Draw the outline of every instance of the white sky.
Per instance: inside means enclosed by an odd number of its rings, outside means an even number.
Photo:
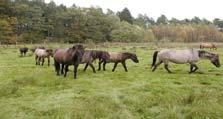
[[[109,8],[110,9],[116,12],[121,10],[126,7],[130,10],[131,14],[135,17],[140,13],[142,14],[146,14],[150,17],[152,17],[155,19],[161,15],[162,14],[164,14],[169,20],[173,17],[178,18],[176,19],[192,18],[195,16],[197,16],[201,18],[205,18],[211,20],[215,18],[223,18],[223,9],[222,4],[223,6],[223,0],[53,0],[56,3],[57,5],[62,4],[67,6],[68,7],[72,6],[74,4],[81,7],[85,7],[98,6],[102,8],[105,10]],[[46,3],[48,3],[52,0],[45,0]]]

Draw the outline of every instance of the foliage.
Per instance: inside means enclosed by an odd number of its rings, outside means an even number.
[[[125,21],[131,24],[133,24],[133,18],[129,10],[127,9],[129,8],[124,8],[122,11],[117,13],[117,14],[119,17],[121,21]]]
[[[143,35],[143,29],[138,26],[133,25],[129,24],[126,22],[121,22],[119,26],[120,27],[116,29],[111,32],[112,41],[119,42],[138,42],[142,41],[144,33]]]

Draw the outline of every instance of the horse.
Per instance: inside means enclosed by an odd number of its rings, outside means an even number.
[[[198,66],[195,64],[201,59],[206,59],[210,60],[213,65],[217,67],[220,67],[219,55],[217,54],[211,53],[203,50],[193,49],[177,50],[166,49],[159,51],[155,51],[153,55],[153,61],[151,66],[153,73],[159,65],[163,63],[164,63],[164,67],[168,72],[169,73],[173,73],[169,70],[168,66],[169,62],[172,62],[178,64],[182,64],[189,63],[190,65],[190,69],[189,73],[192,73],[198,70]],[[157,58],[158,56],[159,60],[158,63],[156,63]]]
[[[56,49],[54,55],[54,62],[55,68],[57,75],[61,75],[59,74],[61,66],[59,65],[62,65],[61,74],[64,74],[64,77],[66,77],[68,71],[68,67],[69,65],[73,65],[74,67],[74,79],[78,78],[77,77],[77,69],[79,64],[81,63],[83,55],[84,55],[84,49],[83,45],[74,45],[73,47],[65,49]],[[65,67],[65,73],[63,72],[64,70],[64,65]]]
[[[19,49],[21,56],[25,56],[28,51],[28,48],[27,47],[23,47]]]
[[[42,62],[42,66],[43,66],[45,58],[49,59],[48,60],[48,66],[50,66],[50,56],[53,57],[53,50],[51,49],[41,49],[37,48],[34,53],[35,55],[35,57],[36,65],[40,65],[41,60]]]
[[[134,62],[137,63],[139,63],[139,61],[136,54],[135,53],[131,53],[127,52],[122,53],[108,52],[109,54],[109,59],[106,59],[106,61],[103,61],[103,70],[105,71],[106,62],[107,63],[114,63],[114,68],[113,66],[112,72],[114,72],[118,64],[118,63],[122,63],[122,64],[124,68],[125,72],[128,72],[128,69],[127,69],[125,61],[128,59],[130,59]]]
[[[97,59],[99,59],[99,64],[98,71],[102,70],[101,69],[101,64],[102,62],[106,62],[107,60],[108,58],[109,60],[109,53],[105,51],[95,50],[86,50],[83,56],[82,63],[86,63],[84,70],[84,72],[87,68],[89,64],[90,65],[94,73],[96,72],[94,67],[92,63],[94,61]]]
[[[210,48],[210,51],[212,49],[217,50],[217,48],[215,44],[213,43],[201,43],[200,45],[200,49],[209,48]]]

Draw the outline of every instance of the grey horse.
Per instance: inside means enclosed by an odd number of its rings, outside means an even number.
[[[217,67],[220,67],[219,55],[217,54],[212,53],[202,50],[195,49],[177,50],[166,49],[159,51],[155,51],[153,55],[153,61],[151,67],[153,72],[154,71],[155,71],[158,66],[163,63],[164,63],[164,67],[168,72],[169,73],[173,73],[169,70],[168,66],[169,62],[172,62],[178,64],[182,64],[189,63],[190,65],[190,69],[189,73],[191,73],[195,72],[198,68],[199,67],[195,64],[201,59],[207,59],[211,61],[211,63]],[[158,63],[156,63],[157,58],[158,56],[159,60]]]

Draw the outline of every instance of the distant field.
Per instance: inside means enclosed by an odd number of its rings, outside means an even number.
[[[147,44],[100,44],[97,47],[93,44],[88,45],[88,48],[99,49],[110,51],[123,51],[136,52],[139,60],[139,64],[135,64],[130,60],[126,61],[129,72],[125,72],[121,64],[119,64],[115,72],[111,72],[113,64],[107,64],[107,71],[100,71],[93,75],[91,68],[89,67],[86,72],[82,72],[84,65],[80,65],[78,72],[78,79],[74,80],[72,71],[68,72],[68,76],[65,78],[61,76],[56,76],[53,65],[53,60],[51,60],[51,66],[36,66],[34,60],[34,56],[29,52],[27,57],[20,57],[18,49],[19,46],[0,47],[0,119],[50,119],[93,119],[97,118],[122,119],[137,119],[141,118],[152,119],[156,118],[163,119],[195,118],[198,119],[211,118],[223,118],[223,67],[217,68],[212,65],[210,61],[204,60],[198,63],[199,70],[194,74],[188,74],[189,69],[189,65],[180,65],[170,64],[170,70],[174,72],[173,74],[168,74],[162,64],[155,72],[151,72],[150,67],[153,51],[165,48],[170,48],[183,49],[187,47],[194,47],[198,48],[198,44],[165,43],[161,43],[157,46],[149,43]],[[51,44],[47,46],[51,48],[68,47],[72,45],[64,44]],[[218,48],[216,52],[220,54],[221,63],[223,64],[223,48]],[[26,45],[30,48],[34,47],[31,45]],[[96,61],[94,65],[98,69]],[[218,47],[222,47],[221,43]]]

